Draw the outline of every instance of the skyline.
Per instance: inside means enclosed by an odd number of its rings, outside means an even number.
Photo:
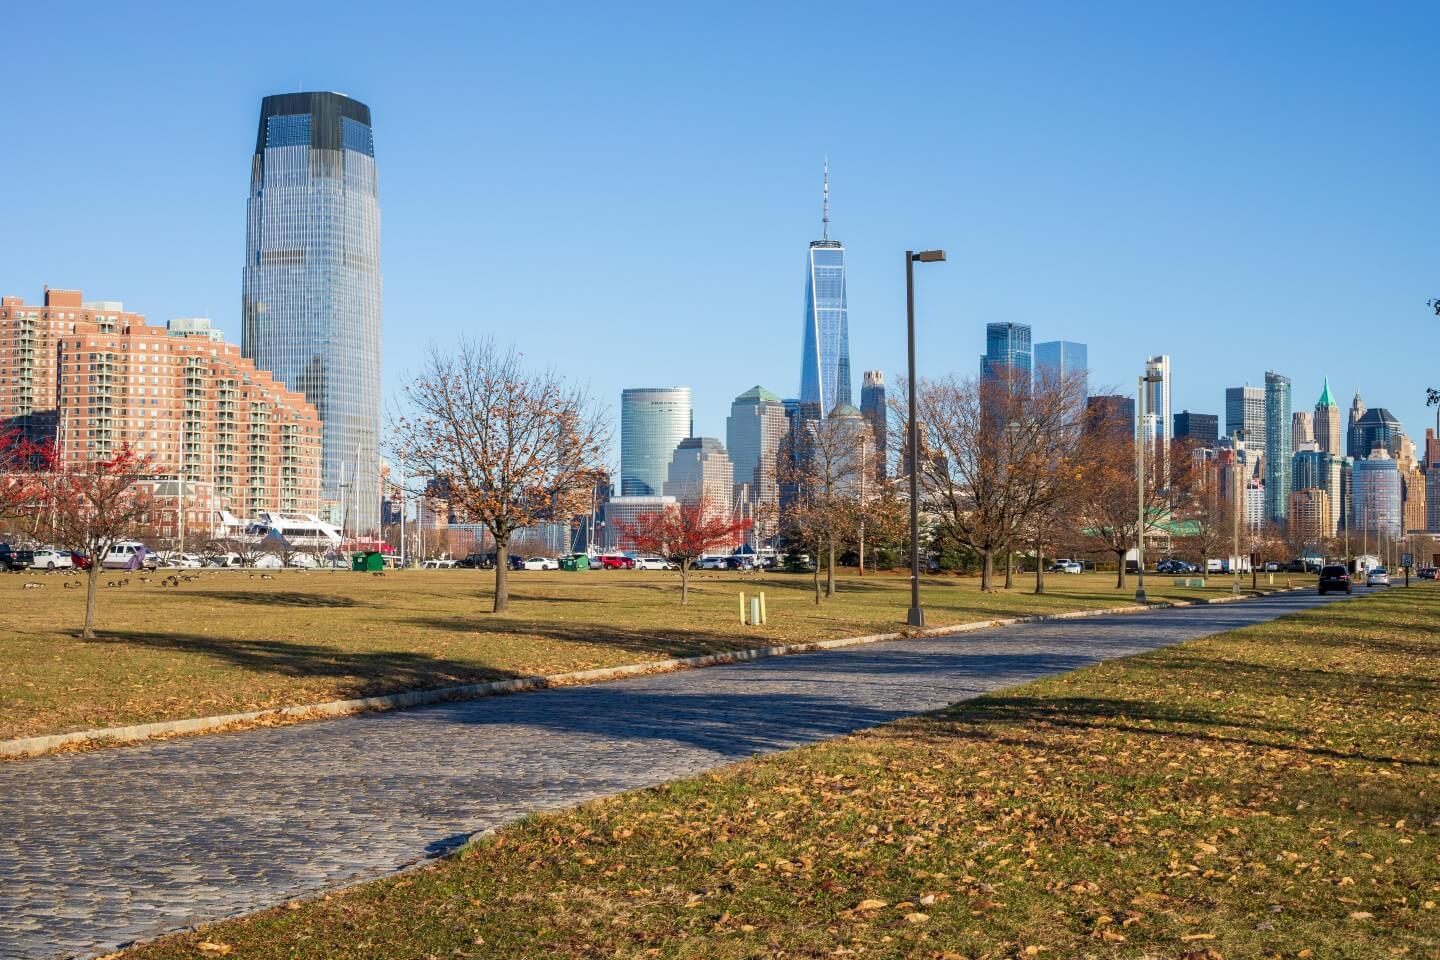
[[[377,161],[386,198],[384,385],[387,410],[428,342],[485,332],[588,386],[618,424],[620,389],[641,383],[691,386],[697,435],[721,437],[732,398],[757,382],[783,396],[798,395],[796,255],[822,228],[815,170],[828,154],[834,189],[831,232],[846,239],[852,368],[903,378],[903,249],[945,246],[952,260],[917,280],[921,375],[968,374],[989,322],[1029,323],[1039,339],[1088,343],[1094,393],[1127,389],[1151,353],[1172,356],[1174,410],[1223,414],[1224,391],[1275,370],[1292,378],[1296,409],[1311,409],[1327,374],[1337,395],[1391,409],[1415,438],[1435,421],[1424,405],[1436,328],[1425,307],[1437,247],[1426,227],[1440,209],[1424,163],[1435,139],[1422,122],[1434,101],[1422,38],[1438,18],[1418,5],[1377,15],[1200,17],[1140,10],[1122,35],[1106,36],[1119,13],[1088,20],[1055,7],[1040,24],[988,13],[934,16],[934,36],[898,32],[850,9],[820,27],[832,50],[874,52],[850,63],[832,98],[804,99],[795,81],[815,66],[814,53],[772,64],[804,26],[797,14],[768,17],[750,55],[724,53],[730,22],[697,50],[658,53],[674,91],[646,83],[622,51],[684,26],[688,13],[636,34],[625,19],[595,22],[595,45],[573,64],[553,55],[554,79],[485,91],[546,40],[537,22],[515,13],[498,26],[513,49],[496,49],[469,80],[442,55],[472,44],[499,46],[463,15],[413,77],[373,56],[381,42],[343,24],[333,46],[260,51],[253,70],[226,69],[255,55],[242,26],[201,65],[182,39],[212,26],[205,12],[181,16],[167,58],[152,63],[144,27],[98,7],[91,22],[136,55],[105,90],[65,73],[10,104],[17,128],[39,136],[65,123],[105,149],[103,165],[86,151],[9,151],[0,165],[17,190],[0,252],[0,290],[35,302],[44,284],[123,302],[153,321],[209,314],[231,342],[241,342],[239,267],[244,226],[243,157],[251,153],[256,98],[299,89],[342,89],[377,112]],[[919,104],[897,101],[891,72],[910,42],[925,50],[952,41],[966,57],[928,58],[919,72],[942,94]],[[206,111],[146,111],[146,98],[177,69],[194,80],[175,97],[205,101]],[[473,176],[459,186],[434,182],[449,150],[465,150]],[[420,30],[386,20],[385,43],[401,53],[419,47]],[[157,146],[185,151],[185,172],[148,170]],[[425,131],[445,128],[456,140],[447,151],[424,151]],[[47,15],[24,10],[17,26],[39,36]],[[481,129],[468,137],[441,122],[457,113]],[[1392,350],[1398,335],[1415,336],[1420,350]],[[683,102],[709,116],[708,127],[678,109]],[[689,234],[720,258],[695,257]],[[556,255],[573,240],[584,256]],[[41,49],[41,66],[65,54]],[[1079,69],[1088,83],[1067,89]]]

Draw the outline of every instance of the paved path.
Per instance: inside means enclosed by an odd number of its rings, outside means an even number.
[[[572,688],[0,764],[0,956],[12,960],[95,955],[138,940],[387,872],[441,852],[475,831],[527,814],[690,775],[749,756],[819,741],[1039,677],[1303,610],[1324,601],[1312,595],[1291,594],[1247,602],[1015,626],[945,637],[909,640]]]

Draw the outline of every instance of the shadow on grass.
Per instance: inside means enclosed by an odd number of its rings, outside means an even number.
[[[359,600],[351,597],[288,591],[250,593],[212,590],[203,590],[173,594],[184,597],[200,597],[257,606],[313,607],[320,608],[354,608],[374,605],[367,601]]]

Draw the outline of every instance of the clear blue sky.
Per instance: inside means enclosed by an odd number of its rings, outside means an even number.
[[[730,399],[757,382],[790,397],[798,387],[805,247],[820,231],[820,160],[831,158],[833,235],[849,245],[850,339],[854,372],[881,368],[893,384],[904,361],[902,251],[940,245],[951,259],[920,274],[921,374],[975,373],[986,321],[1030,322],[1037,338],[1088,342],[1094,385],[1132,385],[1149,352],[1173,355],[1175,409],[1223,413],[1223,389],[1278,370],[1293,377],[1297,409],[1312,406],[1327,373],[1343,406],[1357,389],[1422,437],[1440,330],[1423,303],[1440,292],[1436,41],[1440,10],[1435,4],[972,4],[484,5],[256,3],[243,5],[27,4],[7,11],[8,63],[0,103],[11,136],[0,154],[0,290],[36,301],[45,283],[123,302],[154,320],[208,314],[238,343],[245,198],[261,96],[309,88],[344,91],[372,106],[381,192],[387,401],[430,343],[489,333],[586,384],[616,414],[621,387],[686,384],[695,389],[697,433],[722,437]]]

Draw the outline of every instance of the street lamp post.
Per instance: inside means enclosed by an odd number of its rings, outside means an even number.
[[[921,605],[919,591],[918,471],[919,467],[919,435],[917,415],[917,387],[916,376],[913,263],[918,262],[943,262],[946,254],[942,249],[917,252],[907,250],[905,256],[907,295],[908,382],[908,436],[910,515],[911,579],[911,603],[907,619],[908,626],[919,628],[925,625],[924,611]]]
[[[1148,373],[1138,378],[1136,447],[1137,455],[1137,538],[1136,542],[1137,564],[1137,587],[1135,598],[1137,603],[1143,603],[1147,601],[1144,585],[1144,536],[1147,525],[1145,495],[1146,482],[1144,449],[1147,443],[1145,397],[1147,384],[1163,380],[1160,375]],[[1163,432],[1157,429],[1157,436],[1163,436]]]
[[[1231,478],[1233,511],[1232,555],[1227,565],[1232,567],[1232,594],[1240,594],[1239,545],[1241,520],[1244,508],[1244,488],[1240,483],[1239,442],[1243,442],[1245,430],[1241,428],[1235,432],[1236,445],[1232,448],[1236,456],[1232,461]]]

